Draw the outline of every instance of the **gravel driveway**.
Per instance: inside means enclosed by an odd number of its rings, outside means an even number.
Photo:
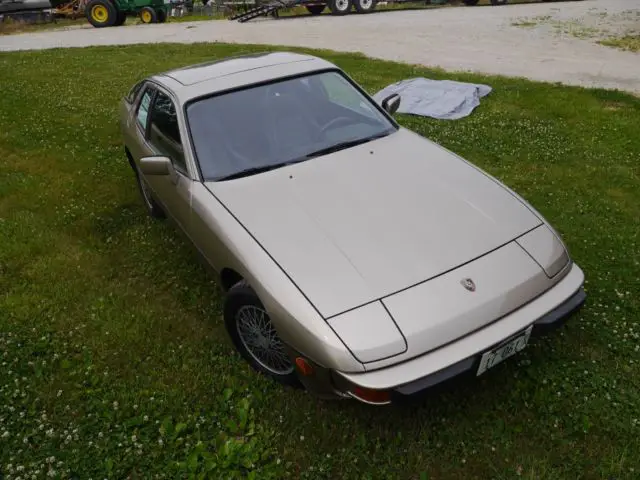
[[[230,21],[219,21],[128,26],[102,29],[84,28],[5,36],[0,36],[0,50],[36,49],[163,42],[226,42],[272,44],[361,52],[372,57],[439,67],[449,70],[468,70],[570,84],[620,89],[640,94],[640,53],[625,52],[597,44],[598,37],[622,34],[626,31],[640,32],[640,0],[585,0],[578,2],[544,3],[512,5],[497,7],[467,7],[424,10],[380,12],[368,15],[330,16],[255,20],[244,24]]]

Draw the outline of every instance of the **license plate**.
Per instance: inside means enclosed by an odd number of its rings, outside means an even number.
[[[477,372],[477,376],[481,375],[481,374],[522,350],[526,347],[534,325],[530,325],[527,329],[511,339],[497,347],[483,354]]]

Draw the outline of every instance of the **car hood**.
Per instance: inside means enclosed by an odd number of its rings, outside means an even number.
[[[541,221],[532,211],[499,183],[462,159],[432,142],[405,129],[401,129],[387,137],[298,164],[235,180],[206,183],[208,187],[284,271],[325,318],[382,298],[439,275],[497,248],[539,225]]]

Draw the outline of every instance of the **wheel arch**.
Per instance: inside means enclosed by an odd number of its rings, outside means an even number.
[[[252,234],[227,208],[207,185],[196,182],[192,195],[192,208],[202,221],[198,236],[212,236],[216,241],[204,242],[201,252],[214,270],[218,272],[215,278],[219,280],[221,289],[225,290],[243,280],[252,288],[269,315],[281,339],[297,351],[319,364],[343,371],[364,371],[364,367],[351,353],[295,282]]]
[[[233,286],[241,281],[245,280],[243,276],[234,269],[229,267],[224,267],[221,271],[219,275],[220,279],[220,285],[225,292],[229,291]]]

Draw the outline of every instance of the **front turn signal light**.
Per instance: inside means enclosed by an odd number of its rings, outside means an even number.
[[[295,362],[297,368],[300,374],[304,376],[309,376],[313,374],[314,370],[311,364],[305,358],[301,357],[296,357]]]

